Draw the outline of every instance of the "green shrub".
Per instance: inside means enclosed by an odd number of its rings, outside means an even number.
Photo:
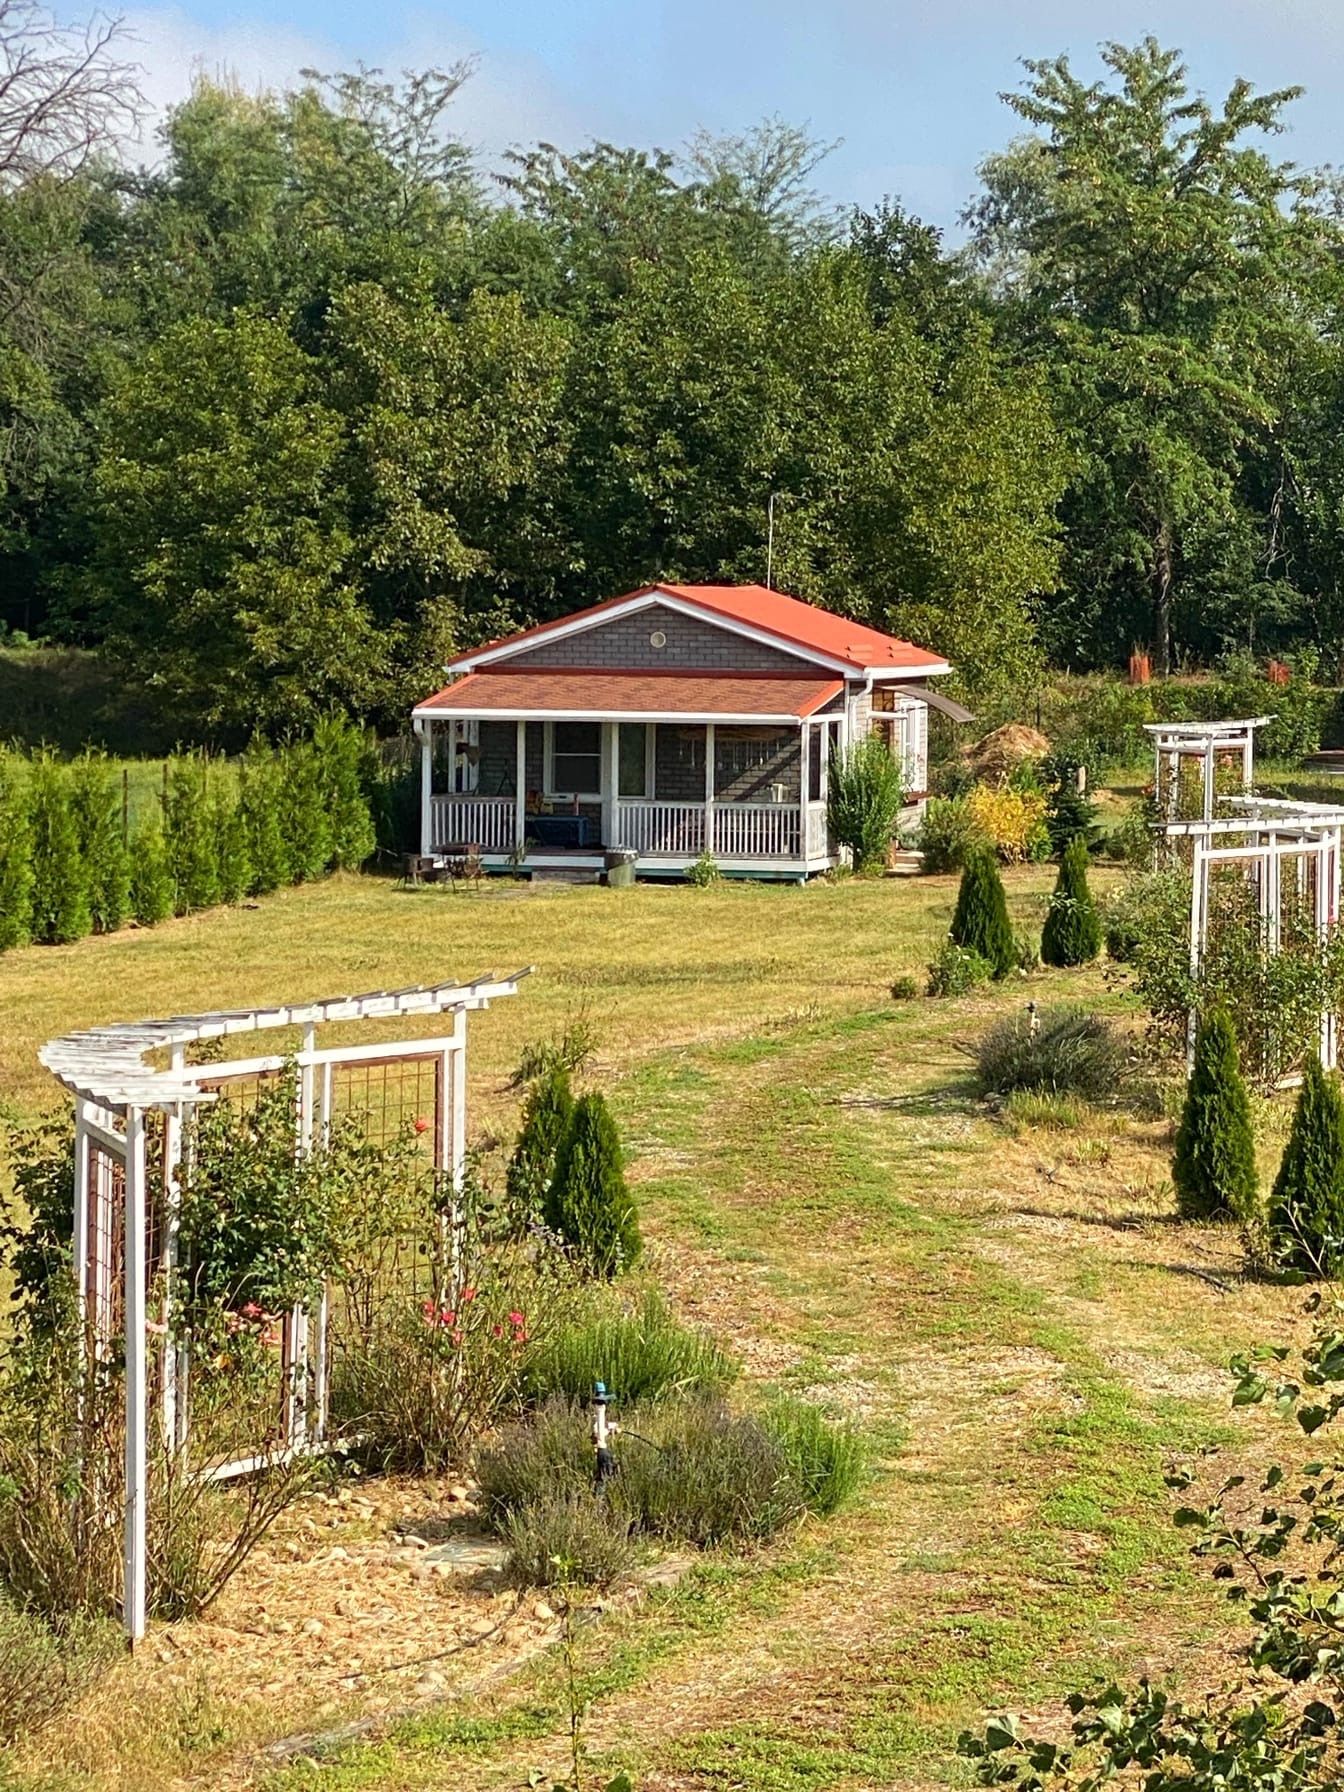
[[[830,835],[851,852],[854,870],[862,873],[884,868],[902,801],[901,769],[882,737],[870,735],[843,752],[832,755],[828,769],[827,822]]]
[[[539,1587],[580,1585],[608,1586],[629,1574],[635,1555],[631,1524],[610,1501],[590,1490],[550,1496],[504,1515],[498,1532],[508,1547],[504,1575],[516,1585]]]
[[[247,819],[238,796],[223,779],[218,778],[213,792],[211,821],[214,832],[219,901],[231,904],[239,902],[252,889],[253,875],[249,847]]]
[[[325,875],[333,859],[333,841],[326,803],[321,763],[311,742],[290,742],[279,754],[280,780],[280,826],[286,854],[287,882],[299,883],[316,880]]]
[[[1105,850],[1114,858],[1137,869],[1149,870],[1153,867],[1155,851],[1154,806],[1151,799],[1140,799],[1129,806],[1117,824],[1112,827],[1105,842]]]
[[[194,753],[171,760],[164,816],[164,831],[168,862],[174,882],[174,912],[181,915],[216,905],[220,899],[218,845],[210,789],[211,767],[205,755]]]
[[[370,751],[365,734],[343,715],[335,713],[318,722],[313,730],[313,749],[318,765],[329,829],[331,861],[337,868],[356,869],[373,855],[377,843],[373,819],[365,788],[368,776]]]
[[[862,1479],[865,1455],[859,1433],[850,1424],[829,1422],[818,1406],[796,1398],[779,1398],[766,1408],[762,1419],[767,1431],[781,1447],[791,1470],[802,1489],[804,1502],[809,1512],[828,1517],[849,1501]]]
[[[1053,856],[1060,856],[1073,838],[1080,834],[1091,847],[1096,831],[1097,806],[1087,793],[1086,782],[1089,768],[1075,754],[1057,753],[1048,756],[1040,763],[1039,772],[1046,796],[1045,823]]]
[[[524,1375],[524,1391],[533,1401],[559,1395],[578,1401],[590,1397],[595,1383],[602,1380],[616,1401],[629,1406],[646,1404],[689,1391],[720,1391],[733,1379],[737,1367],[710,1335],[678,1322],[660,1291],[651,1288],[635,1308],[625,1308],[609,1297],[588,1295],[585,1310],[560,1327],[533,1353]]]
[[[121,1652],[122,1640],[116,1626],[105,1620],[74,1617],[57,1630],[35,1613],[24,1611],[0,1590],[0,1747],[12,1744],[54,1720],[111,1666]]]
[[[1042,933],[1041,957],[1045,964],[1057,967],[1072,967],[1090,963],[1099,955],[1102,943],[1101,922],[1089,888],[1087,875],[1088,857],[1086,840],[1083,834],[1075,833],[1066,846]]]
[[[709,848],[705,847],[687,871],[688,881],[696,887],[705,888],[721,881],[722,873],[717,860]]]
[[[1194,1060],[1176,1140],[1172,1176],[1182,1217],[1206,1220],[1229,1218],[1250,1219],[1257,1209],[1259,1196],[1249,1098],[1240,1070],[1236,1036],[1225,1010],[1216,1007],[1198,1022]]]
[[[0,749],[0,951],[26,945],[32,936],[33,845],[28,782],[18,756]]]
[[[278,757],[258,738],[254,738],[243,757],[240,770],[239,806],[245,823],[247,856],[250,872],[249,894],[269,894],[288,882],[290,863],[282,822],[283,790],[282,768]]]
[[[962,873],[957,903],[949,933],[952,943],[977,954],[988,963],[995,978],[1002,978],[1017,967],[1017,951],[1001,876],[992,852],[978,847],[967,859]]]
[[[533,1084],[525,1101],[518,1138],[506,1170],[506,1198],[510,1229],[518,1237],[541,1218],[545,1196],[554,1171],[557,1154],[572,1116],[574,1103],[568,1070],[560,1063],[553,1063]]]
[[[961,870],[969,854],[985,843],[983,834],[971,811],[969,803],[964,795],[929,798],[919,825],[918,843],[925,873],[938,874]]]
[[[154,926],[174,914],[175,888],[162,826],[158,814],[153,812],[139,827],[133,841],[130,857],[130,909],[136,921],[143,926]]]
[[[905,1001],[917,998],[921,992],[916,978],[907,974],[903,974],[894,979],[890,986],[890,994],[893,1000]]]
[[[86,936],[92,928],[87,872],[79,849],[79,838],[71,801],[69,772],[47,751],[34,755],[30,767],[29,807],[32,847],[31,929],[33,938],[43,943],[70,943]]]
[[[572,1250],[586,1273],[609,1280],[631,1266],[638,1258],[642,1245],[635,1202],[625,1182],[622,1153],[615,1122],[602,1095],[594,1093],[582,1097],[575,1105],[556,1158],[555,1170],[544,1203],[544,1221]]]
[[[1313,682],[1319,666],[1319,654],[1307,647],[1294,656],[1290,681],[1282,685],[1269,682],[1263,663],[1248,653],[1233,653],[1223,659],[1209,698],[1215,716],[1251,716],[1269,713],[1274,719],[1256,734],[1258,755],[1267,760],[1296,761],[1319,749],[1327,695]]]
[[[1269,1202],[1268,1223],[1270,1247],[1277,1262],[1312,1277],[1334,1277],[1344,1261],[1344,1105],[1337,1079],[1324,1073],[1318,1056],[1311,1056],[1306,1065],[1289,1136]]]
[[[990,981],[993,975],[992,967],[979,953],[946,941],[929,967],[927,993],[931,996],[958,997]]]
[[[586,1408],[559,1396],[548,1401],[521,1420],[501,1427],[492,1441],[476,1450],[475,1466],[482,1516],[493,1528],[501,1529],[506,1515],[552,1499],[579,1496],[592,1487],[594,1479],[594,1448]]]
[[[71,768],[71,799],[78,842],[88,884],[90,913],[94,931],[103,933],[115,931],[124,925],[130,910],[130,863],[123,831],[123,805],[121,781],[104,756],[86,752]]]
[[[1128,1056],[1124,1039],[1103,1019],[1074,1008],[1057,1008],[1039,1014],[1034,1032],[1029,1014],[1017,1013],[997,1022],[976,1046],[974,1055],[982,1091],[1004,1094],[1017,1090],[1079,1095],[1094,1101],[1115,1096],[1123,1080]]]

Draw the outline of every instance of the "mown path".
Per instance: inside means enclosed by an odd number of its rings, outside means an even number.
[[[1240,1283],[1232,1238],[1171,1223],[1166,1130],[1159,1122],[1094,1116],[1067,1130],[1015,1130],[974,1102],[956,1036],[973,1037],[1014,994],[959,1004],[907,1003],[840,1017],[796,1017],[747,1038],[657,1052],[615,1087],[665,1276],[683,1308],[737,1338],[749,1370],[852,1413],[870,1435],[876,1464],[856,1510],[748,1563],[701,1563],[671,1589],[582,1629],[579,1651],[592,1785],[623,1765],[646,1792],[717,1788],[764,1792],[943,1784],[967,1778],[953,1751],[957,1730],[1000,1703],[1056,1720],[1061,1691],[1096,1677],[1142,1672],[1195,1685],[1226,1668],[1225,1607],[1184,1559],[1161,1476],[1171,1457],[1262,1450],[1264,1421],[1230,1414],[1222,1365],[1234,1348],[1298,1326],[1293,1295]],[[568,1767],[568,1697],[554,1656],[489,1694],[398,1727],[381,1741],[261,1778],[270,1788],[512,1786]]]

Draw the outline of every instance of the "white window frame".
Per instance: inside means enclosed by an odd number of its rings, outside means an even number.
[[[550,801],[574,801],[597,803],[603,802],[603,794],[600,788],[590,791],[560,791],[556,789],[554,779],[554,721],[548,720],[543,723],[543,797]],[[598,746],[599,786],[605,757],[603,746],[603,724],[595,721],[592,725],[598,729]]]
[[[628,801],[653,800],[655,784],[656,723],[646,721],[643,725],[645,737],[644,788],[640,793],[624,793],[617,789],[616,794],[618,801]],[[638,727],[640,723],[616,720],[613,724],[613,728]],[[618,763],[618,777],[617,782],[619,787],[619,773],[625,762],[622,755]],[[619,743],[619,731],[616,738]]]

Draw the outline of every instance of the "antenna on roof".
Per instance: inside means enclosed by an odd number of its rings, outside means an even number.
[[[772,580],[774,525],[774,509],[776,498],[779,494],[773,492],[769,494],[767,510],[768,516],[767,563],[765,585],[767,589],[773,589]]]

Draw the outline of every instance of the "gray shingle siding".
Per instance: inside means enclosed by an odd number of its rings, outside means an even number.
[[[507,665],[534,668],[605,668],[635,670],[734,671],[806,674],[809,662],[709,622],[681,614],[660,604],[634,614],[594,625],[562,639],[545,642],[508,657]],[[666,634],[666,645],[656,649],[649,640],[654,631]]]

